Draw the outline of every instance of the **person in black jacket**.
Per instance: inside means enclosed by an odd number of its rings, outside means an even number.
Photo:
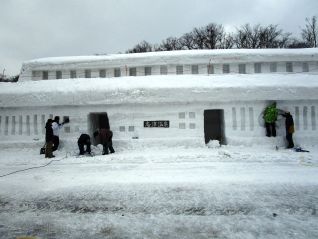
[[[52,119],[48,119],[45,126],[46,130],[45,138],[46,142],[45,151],[45,158],[51,158],[55,157],[52,152],[53,144],[53,139],[54,135],[53,134],[52,123]]]
[[[91,140],[89,135],[87,134],[81,134],[78,140],[78,145],[80,153],[80,155],[84,155],[85,152],[84,147],[85,145],[86,147],[86,152],[90,154],[91,152]]]
[[[110,129],[102,128],[94,132],[94,137],[97,137],[99,135],[101,143],[102,143],[103,147],[103,155],[108,154],[110,150],[110,153],[115,153],[115,151],[113,147],[112,142],[113,133]]]
[[[286,112],[281,116],[285,117],[285,121],[286,135],[286,139],[288,143],[288,144],[287,148],[293,148],[294,146],[292,135],[294,132],[294,123],[292,115],[291,116],[290,112]]]

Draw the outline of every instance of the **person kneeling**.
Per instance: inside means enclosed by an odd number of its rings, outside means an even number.
[[[78,148],[79,146],[80,155],[84,155],[85,152],[89,153],[90,155],[91,151],[91,143],[90,136],[86,134],[81,134],[78,140]],[[84,150],[84,146],[86,146],[86,151]]]

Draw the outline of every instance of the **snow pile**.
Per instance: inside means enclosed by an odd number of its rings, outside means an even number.
[[[216,148],[220,147],[220,142],[217,140],[211,140],[207,143],[207,147],[210,148]]]

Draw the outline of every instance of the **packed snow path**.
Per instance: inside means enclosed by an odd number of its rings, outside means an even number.
[[[225,146],[220,148],[199,147],[195,148],[157,148],[119,151],[112,155],[78,158],[71,156],[62,150],[56,153],[56,161],[45,167],[20,172],[0,178],[0,238],[14,238],[27,235],[39,238],[245,238],[318,238],[318,156],[318,149],[310,148],[311,153],[297,153],[290,150],[259,147],[250,148]],[[38,154],[39,148],[25,150],[2,149],[0,159],[0,176],[15,171],[47,164],[49,160]]]

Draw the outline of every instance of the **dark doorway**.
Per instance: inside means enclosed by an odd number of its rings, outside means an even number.
[[[204,113],[204,125],[205,143],[207,143],[211,140],[218,140],[221,144],[225,144],[224,125],[224,110],[216,109],[212,109],[214,110],[205,110]]]
[[[99,113],[90,113],[88,116],[88,132],[91,137],[92,140],[91,140],[94,145],[96,145],[100,143],[99,141],[99,137],[96,138],[96,139],[93,137],[93,133],[98,129],[104,128],[109,129],[110,129],[109,121],[108,116],[106,112],[101,112],[103,113],[97,112]]]

